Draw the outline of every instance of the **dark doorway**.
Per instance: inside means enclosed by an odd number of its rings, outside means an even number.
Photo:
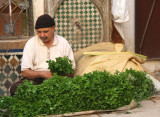
[[[135,14],[135,38],[135,52],[147,56],[148,59],[153,60],[160,59],[160,51],[159,53],[160,47],[160,6],[160,0],[136,0],[135,5],[136,3]]]

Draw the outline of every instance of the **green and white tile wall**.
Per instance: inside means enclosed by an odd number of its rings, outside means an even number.
[[[73,51],[76,51],[80,49],[96,43],[98,43],[101,41],[102,31],[102,23],[101,16],[98,10],[94,4],[89,0],[64,0],[60,6],[55,14],[56,28],[56,32],[66,38],[70,43],[72,45]]]
[[[60,6],[58,8],[55,14],[56,28],[56,33],[66,38],[72,46],[74,52],[75,51],[81,49],[93,44],[98,43],[101,41],[102,33],[102,23],[101,16],[98,10],[94,4],[89,0],[64,0]],[[21,73],[20,68],[21,70],[21,61],[23,49],[14,49],[8,51],[4,50],[0,50],[0,97],[6,95],[10,95],[9,89],[13,82],[15,82],[21,78]]]

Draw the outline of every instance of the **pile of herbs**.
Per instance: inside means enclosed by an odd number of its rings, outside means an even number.
[[[5,109],[5,112],[10,114],[10,116],[17,117],[32,117],[37,115],[46,114],[46,115],[59,114],[82,111],[93,110],[115,109],[122,106],[129,104],[132,100],[139,101],[147,99],[156,92],[155,88],[151,80],[147,77],[145,72],[139,71],[135,71],[131,69],[124,72],[117,72],[113,75],[106,71],[102,72],[98,71],[94,71],[93,73],[84,74],[83,76],[77,76],[72,79],[72,78],[61,76],[55,74],[51,79],[45,80],[42,84],[38,85],[33,85],[32,82],[26,81],[18,87],[16,94],[12,97],[8,96],[2,97],[0,100],[0,109]]]
[[[47,69],[51,69],[50,70],[53,74],[57,73],[56,74],[64,76],[63,75],[69,74],[73,74],[74,73],[74,69],[72,67],[72,61],[66,56],[62,57],[58,57],[57,56],[56,61],[52,60],[45,61],[49,64],[49,68]]]

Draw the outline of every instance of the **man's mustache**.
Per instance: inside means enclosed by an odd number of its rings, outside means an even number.
[[[40,39],[45,40],[43,39],[47,39],[47,37],[40,37]]]

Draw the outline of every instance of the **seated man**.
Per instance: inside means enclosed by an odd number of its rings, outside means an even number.
[[[12,96],[15,94],[17,87],[20,84],[26,79],[30,81],[33,81],[33,84],[37,85],[43,82],[44,79],[48,79],[52,77],[54,75],[49,71],[48,67],[48,63],[46,61],[51,59],[52,60],[57,60],[54,58],[68,56],[69,59],[72,60],[73,68],[75,68],[75,64],[74,57],[72,49],[70,45],[66,39],[54,33],[55,28],[55,24],[54,19],[50,16],[46,14],[39,16],[36,22],[35,28],[37,33],[37,36],[35,36],[27,41],[27,42],[24,48],[23,54],[21,67],[22,79],[19,81],[13,84],[10,89],[11,95]]]

